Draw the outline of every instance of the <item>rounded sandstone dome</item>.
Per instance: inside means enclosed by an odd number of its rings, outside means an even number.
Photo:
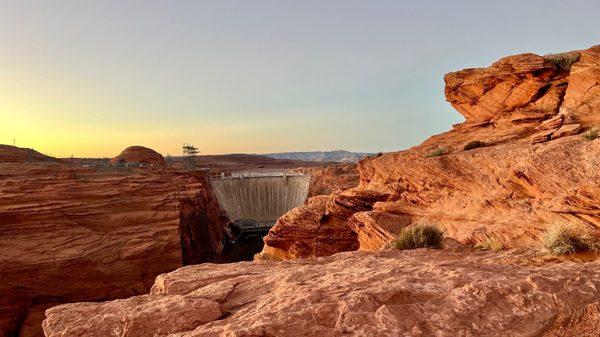
[[[124,150],[117,156],[111,160],[111,164],[115,165],[132,164],[137,164],[164,167],[166,166],[166,162],[163,156],[157,152],[149,148],[141,146],[130,146]]]

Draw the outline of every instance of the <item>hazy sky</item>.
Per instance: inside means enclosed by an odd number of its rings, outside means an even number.
[[[327,1],[285,0],[205,1],[0,1],[0,142],[33,148],[55,156],[113,156],[129,145],[146,145],[164,154],[179,154],[182,142],[192,142],[205,153],[296,151],[345,149],[356,151],[392,151],[411,146],[463,119],[443,98],[443,73],[469,67],[486,66],[500,57],[521,52],[551,53],[585,48],[600,43],[600,1],[480,1]]]

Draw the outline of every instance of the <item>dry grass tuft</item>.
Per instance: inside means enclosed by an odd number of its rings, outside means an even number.
[[[599,137],[600,135],[600,131],[597,127],[593,127],[581,134],[582,138],[588,141],[591,141]]]
[[[396,239],[390,244],[395,248],[399,250],[407,250],[421,248],[440,248],[444,232],[436,226],[427,224],[420,224],[403,229]]]
[[[600,238],[592,236],[588,230],[570,225],[556,225],[549,228],[544,234],[542,238],[542,244],[547,253],[554,255],[561,255],[570,254],[578,252],[588,251],[596,253],[600,253]]]
[[[503,244],[499,240],[491,238],[488,238],[487,240],[480,242],[476,243],[474,246],[475,249],[481,250],[485,250],[500,251],[504,249],[505,248]]]
[[[449,152],[448,148],[444,147],[440,147],[430,152],[425,156],[427,157],[436,157],[441,156]]]
[[[579,52],[565,52],[567,53],[551,54],[542,56],[545,60],[553,63],[560,68],[565,71],[569,71],[572,65],[579,60],[580,56]]]

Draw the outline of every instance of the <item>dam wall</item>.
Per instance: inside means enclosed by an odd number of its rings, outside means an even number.
[[[221,206],[228,214],[231,220],[252,219],[261,222],[274,222],[282,215],[293,208],[303,205],[308,195],[310,176],[294,174],[265,174],[247,175],[241,174],[237,176],[210,179],[211,187]]]

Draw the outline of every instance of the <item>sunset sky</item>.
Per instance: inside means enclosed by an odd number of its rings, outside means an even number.
[[[258,1],[0,1],[0,143],[33,148],[53,156],[113,156],[129,145],[145,145],[165,154],[179,154],[183,142],[193,143],[205,154],[241,152],[249,153],[344,149],[354,151],[389,151],[407,148],[463,119],[443,100],[443,74],[468,67],[487,66],[500,57],[525,52],[544,54],[586,48],[600,43],[600,1],[351,1]]]

